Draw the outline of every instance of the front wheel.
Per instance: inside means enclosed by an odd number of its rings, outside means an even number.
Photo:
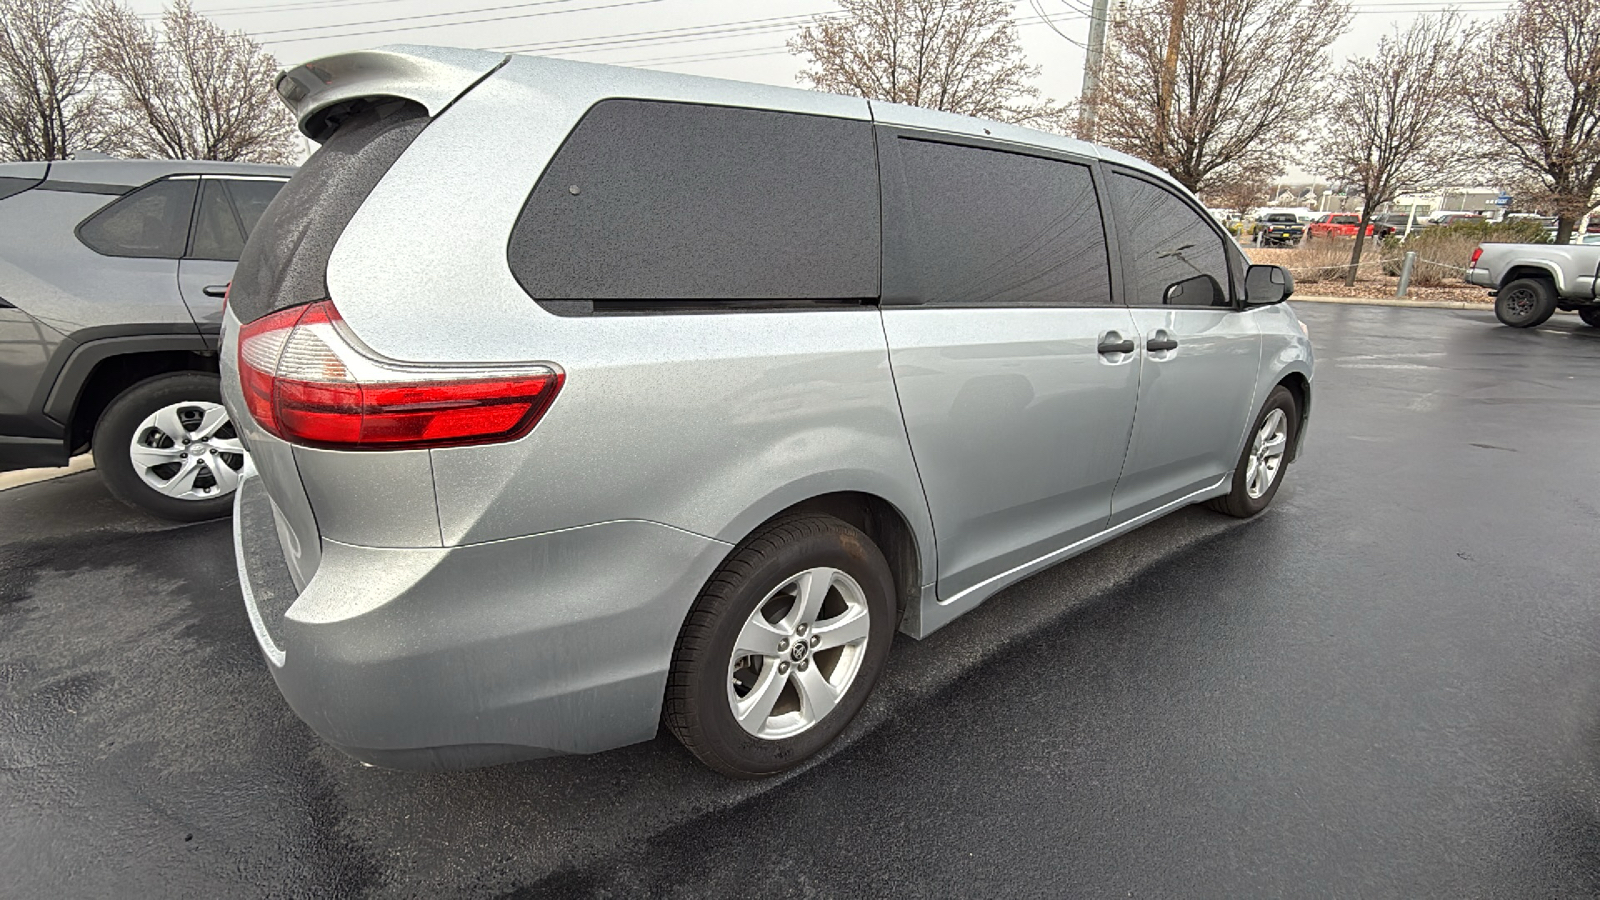
[[[1578,309],[1578,314],[1581,320],[1587,325],[1593,327],[1600,328],[1600,307],[1586,307]]]
[[[881,552],[865,534],[834,517],[810,513],[779,520],[743,543],[712,577],[695,604],[675,646],[663,713],[665,725],[703,764],[734,778],[758,778],[794,768],[833,741],[857,714],[884,667],[895,630],[896,604],[892,574]]]
[[[219,377],[204,373],[186,372],[153,377],[128,388],[108,405],[95,427],[92,446],[97,467],[112,496],[130,506],[173,521],[198,521],[228,515],[245,461],[244,450],[221,403]]]
[[[1556,310],[1557,300],[1554,288],[1547,280],[1536,278],[1524,278],[1512,281],[1498,291],[1495,302],[1495,312],[1498,320],[1504,325],[1517,328],[1530,328],[1539,326],[1549,319]]]
[[[1273,390],[1247,439],[1234,473],[1230,492],[1207,503],[1212,509],[1239,518],[1251,517],[1263,511],[1272,501],[1286,473],[1290,449],[1294,446],[1299,420],[1297,407],[1293,394],[1280,384]]]

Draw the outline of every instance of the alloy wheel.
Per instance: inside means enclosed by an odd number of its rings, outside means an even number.
[[[1287,417],[1282,409],[1273,409],[1267,416],[1253,438],[1252,450],[1247,465],[1245,476],[1246,493],[1252,499],[1259,499],[1266,494],[1278,476],[1287,444]]]
[[[740,631],[728,666],[727,697],[734,716],[744,730],[755,737],[778,741],[804,732],[827,716],[851,687],[864,659],[870,627],[869,609],[863,588],[847,572],[827,566],[805,570],[785,580],[758,604]]]

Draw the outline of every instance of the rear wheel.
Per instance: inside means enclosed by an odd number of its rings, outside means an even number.
[[[99,419],[92,437],[96,466],[113,496],[130,506],[173,521],[198,521],[228,514],[244,463],[244,450],[221,403],[219,378],[214,375],[190,372],[158,376],[133,385],[113,400]]]
[[[812,514],[778,520],[747,541],[720,568],[701,593],[677,641],[662,717],[668,728],[703,763],[732,778],[756,778],[792,769],[833,741],[857,714],[884,666],[895,629],[896,605],[892,575],[882,554],[864,533],[831,516]]]
[[[1586,307],[1578,310],[1578,314],[1581,320],[1587,325],[1593,327],[1600,328],[1600,307]]]
[[[1501,323],[1511,327],[1522,328],[1536,327],[1548,320],[1555,311],[1557,300],[1554,288],[1547,280],[1535,278],[1524,278],[1512,281],[1499,290],[1496,296],[1495,307],[1496,316]]]

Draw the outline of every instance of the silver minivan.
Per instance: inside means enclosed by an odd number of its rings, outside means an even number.
[[[1191,194],[1147,164],[1091,145],[1027,129],[856,98],[550,59],[398,46],[320,59],[284,73],[276,87],[320,149],[281,192],[248,242],[232,286],[224,329],[224,397],[253,462],[237,494],[236,545],[247,612],[276,681],[295,712],[328,741],[365,763],[404,768],[457,768],[553,754],[589,753],[651,738],[663,722],[701,761],[730,776],[759,777],[797,766],[844,730],[881,674],[896,630],[921,639],[1014,582],[1167,513],[1204,500],[1231,516],[1252,516],[1270,504],[1304,435],[1312,374],[1312,347],[1286,300],[1293,282],[1281,268],[1252,265]]]

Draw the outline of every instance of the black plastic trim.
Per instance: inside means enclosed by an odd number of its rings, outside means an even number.
[[[70,421],[80,393],[96,365],[116,356],[150,352],[179,351],[207,354],[214,352],[193,324],[155,324],[102,326],[82,330],[58,348],[36,390],[32,407],[62,426]]]
[[[79,182],[51,181],[46,180],[36,185],[34,189],[59,192],[99,194],[120,196],[133,192],[144,185],[132,186],[101,183]]]
[[[63,438],[38,438],[0,435],[0,471],[10,471],[20,469],[66,466],[70,459]]]

